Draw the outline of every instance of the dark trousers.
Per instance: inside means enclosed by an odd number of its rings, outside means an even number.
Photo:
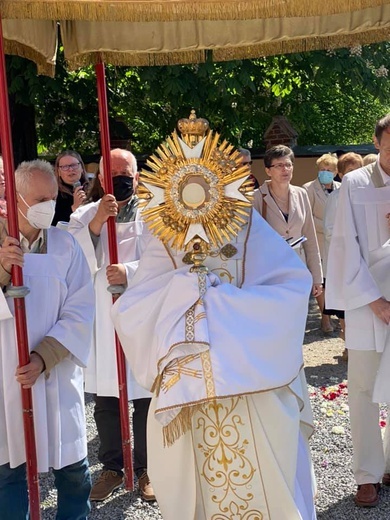
[[[58,470],[52,469],[55,476],[55,486],[57,490],[57,509],[56,520],[86,520],[90,511],[90,506],[89,497],[91,489],[91,480],[87,458]],[[11,469],[9,463],[0,466],[0,520],[29,520],[29,508],[26,475],[26,463]]]
[[[120,417],[119,399],[114,397],[104,397],[94,395],[95,403],[94,416],[97,427],[100,443],[98,455],[99,460],[103,465],[104,469],[117,471],[118,473],[122,473],[123,467],[123,458]],[[148,412],[151,399],[147,398],[133,400],[133,405],[134,409],[132,422],[133,428],[134,445],[133,458],[133,469],[138,479],[147,468],[146,426]]]

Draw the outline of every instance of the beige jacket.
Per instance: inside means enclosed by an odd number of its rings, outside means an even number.
[[[290,185],[289,192],[289,213],[287,222],[270,194],[268,187],[270,181],[266,181],[259,189],[254,192],[254,197],[253,206],[266,220],[275,231],[285,238],[291,237],[296,239],[303,235],[308,239],[300,248],[296,250],[302,260],[307,266],[313,277],[313,284],[320,284],[323,280],[321,263],[317,239],[309,200],[306,191],[302,188],[296,186]]]
[[[325,191],[317,177],[316,179],[304,184],[303,186],[306,190],[308,194],[314,222],[321,258],[322,260],[324,257],[324,240],[323,223],[325,207],[329,194]],[[333,190],[340,188],[341,183],[333,180]]]

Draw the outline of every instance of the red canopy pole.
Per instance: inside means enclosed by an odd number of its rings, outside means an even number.
[[[9,235],[19,240],[19,233],[14,175],[13,153],[11,139],[11,131],[5,61],[1,15],[0,17],[0,137],[4,166],[8,221],[8,229]],[[26,466],[29,495],[30,519],[35,520],[40,519],[39,494],[39,483],[37,469],[37,461],[33,415],[32,394],[31,389],[21,389],[26,457]],[[14,298],[14,308],[19,364],[21,366],[28,364],[30,359],[29,352],[24,296],[28,293],[28,289],[23,286],[23,275],[21,267],[15,266],[12,269],[12,279],[13,289],[11,293]]]
[[[126,367],[125,357],[119,339],[115,333],[116,352],[119,393],[119,399],[121,426],[122,446],[123,452],[125,479],[125,488],[131,491],[133,490],[133,467],[131,449],[130,425],[129,421]],[[95,67],[97,78],[97,85],[99,112],[101,144],[105,176],[105,189],[107,193],[113,194],[113,184],[111,175],[110,146],[107,94],[106,87],[105,68],[104,63],[98,63]],[[108,230],[108,244],[109,248],[110,264],[118,264],[118,255],[115,217],[110,217],[107,222]],[[118,296],[113,295],[113,303]]]

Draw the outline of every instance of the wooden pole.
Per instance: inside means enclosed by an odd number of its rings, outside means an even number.
[[[133,490],[133,468],[131,448],[130,425],[129,421],[127,383],[125,358],[122,347],[116,333],[115,338],[118,377],[120,416],[121,422],[122,447],[124,464],[125,482],[125,488],[131,491]],[[97,85],[101,141],[101,145],[105,176],[105,189],[106,193],[113,194],[113,184],[111,174],[110,145],[107,94],[106,88],[105,67],[103,63],[98,63],[95,67],[97,79]],[[116,227],[115,217],[110,217],[107,222],[108,232],[108,244],[109,248],[110,264],[118,264],[118,257]],[[118,295],[113,294],[113,303],[116,299]]]
[[[0,138],[4,167],[8,222],[8,229],[9,235],[19,240],[19,230],[17,212],[13,154],[11,138],[11,131],[5,61],[1,15],[0,17]],[[30,519],[35,520],[40,520],[39,493],[39,484],[37,468],[37,460],[31,389],[25,389],[21,388],[26,459],[26,467],[29,496]],[[12,290],[6,292],[14,298],[14,309],[19,365],[23,366],[29,363],[30,357],[29,352],[24,295],[28,294],[28,290],[23,284],[23,273],[21,268],[13,265],[12,272]]]

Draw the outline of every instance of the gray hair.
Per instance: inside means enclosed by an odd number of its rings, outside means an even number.
[[[243,148],[238,148],[238,152],[243,156],[246,156],[251,157],[251,153],[250,150]]]
[[[133,153],[128,150],[117,148],[110,151],[111,156],[112,155],[117,154],[121,154],[126,161],[131,171],[132,175],[136,175],[138,170],[137,162],[136,158]],[[99,164],[99,169],[100,173],[104,175],[103,161],[103,157],[101,157]]]
[[[53,183],[57,184],[53,166],[48,162],[44,160],[37,159],[32,161],[27,161],[20,163],[15,172],[15,183],[16,189],[19,193],[26,194],[35,172],[39,172],[46,176],[48,179],[52,179]]]

